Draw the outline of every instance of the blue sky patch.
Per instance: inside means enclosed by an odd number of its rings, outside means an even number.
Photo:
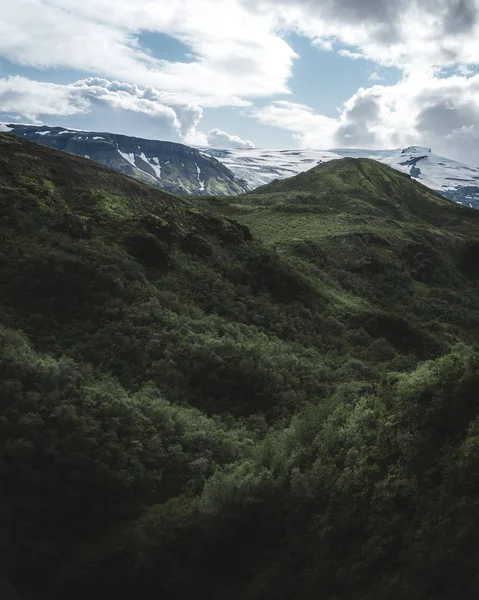
[[[181,62],[185,63],[192,62],[196,59],[188,46],[179,40],[164,33],[148,31],[142,31],[137,37],[138,43],[142,49],[154,58],[171,62]]]
[[[294,64],[293,76],[289,82],[289,86],[293,93],[294,102],[308,105],[317,112],[335,119],[338,115],[338,108],[361,87],[370,87],[375,84],[386,85],[393,85],[400,81],[402,76],[400,71],[395,68],[383,68],[370,61],[363,59],[354,59],[350,57],[340,55],[337,48],[331,51],[324,50],[313,44],[309,39],[296,35],[290,35],[285,39],[301,57]],[[377,80],[370,80],[374,72],[381,78]],[[284,96],[284,100],[292,99]]]

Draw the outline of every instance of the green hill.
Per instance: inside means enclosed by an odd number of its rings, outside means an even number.
[[[179,199],[86,160],[0,133],[0,596],[32,600],[151,597],[223,600],[329,599],[477,598],[478,427],[477,418],[478,353],[479,213],[449,202],[401,174],[373,161],[346,159],[328,163],[299,176],[236,198]]]
[[[402,173],[371,159],[344,158],[327,162],[295,177],[285,180],[279,180],[236,198],[208,199],[217,208],[241,215],[243,220],[262,233],[266,241],[273,242],[291,239],[288,230],[302,239],[358,230],[380,228],[382,233],[397,231],[399,222],[414,227],[430,227],[445,228],[461,233],[475,235],[478,221],[477,211],[451,202]]]

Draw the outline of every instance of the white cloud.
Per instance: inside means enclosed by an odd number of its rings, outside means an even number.
[[[312,108],[305,105],[286,101],[276,101],[262,108],[252,109],[244,114],[254,117],[264,124],[279,127],[292,132],[302,147],[307,147],[324,148],[333,144],[335,132],[337,128],[338,121],[315,113]]]
[[[27,119],[33,122],[41,122],[50,117],[68,117],[69,127],[82,126],[87,115],[87,128],[115,131],[124,134],[172,139],[186,139],[196,135],[196,128],[202,117],[202,108],[195,105],[171,106],[163,103],[168,100],[168,96],[150,87],[143,89],[133,84],[96,78],[80,80],[72,84],[62,85],[35,81],[22,77],[12,77],[0,80],[0,112],[3,120]]]
[[[117,79],[144,87],[150,85],[175,95],[175,104],[200,104],[204,106],[247,106],[250,102],[246,99],[288,92],[287,81],[290,76],[295,53],[284,40],[273,32],[271,16],[252,15],[238,0],[171,0],[160,5],[150,0],[84,0],[80,2],[71,0],[17,0],[3,4],[0,25],[0,51],[12,61],[37,67],[66,67],[92,72],[110,80]],[[138,36],[143,31],[162,32],[186,44],[194,58],[189,62],[178,62],[156,59],[138,44]]]
[[[469,163],[479,164],[479,74],[471,77],[457,76],[442,79],[429,75],[416,74],[407,77],[397,85],[391,86],[376,85],[370,88],[362,88],[344,104],[337,119],[330,119],[316,113],[309,107],[288,102],[275,102],[263,108],[249,111],[249,115],[268,125],[273,125],[292,132],[302,147],[319,148],[340,147],[392,148],[419,144],[432,147],[435,152]]]
[[[214,129],[208,132],[207,138],[207,142],[210,147],[229,148],[241,148],[250,149],[255,147],[255,145],[252,141],[248,140],[244,140],[239,137],[235,135],[231,135],[225,132],[218,129]]]
[[[479,0],[371,0],[284,0],[242,0],[253,11],[258,9],[258,4],[276,14],[285,29],[293,29],[315,40],[340,42],[352,50],[345,51],[361,55],[383,65],[397,66],[408,71],[420,68],[432,68],[439,65],[459,63],[479,63]]]
[[[361,53],[357,52],[353,52],[347,49],[340,49],[338,52],[339,55],[350,58],[354,60],[356,60],[364,58],[364,57]]]
[[[333,51],[334,45],[334,40],[330,39],[325,39],[317,37],[318,38],[313,38],[312,43],[316,46],[322,50],[329,52]]]
[[[182,138],[182,142],[187,145],[192,146],[208,146],[208,135],[200,131],[194,130],[187,136]]]
[[[59,115],[66,116],[87,111],[90,105],[88,99],[78,94],[72,93],[71,86],[64,86],[51,83],[38,82],[22,77],[12,77],[0,80],[0,111],[14,118],[25,118],[34,122],[40,122],[39,115]]]
[[[307,36],[323,49],[332,50],[334,44],[344,46],[339,52],[352,58],[364,57],[383,65],[394,65],[406,70],[431,69],[454,64],[464,65],[479,63],[479,0],[307,0],[171,0],[161,3],[150,0],[18,0],[4,3],[0,25],[0,52],[14,62],[37,67],[66,67],[91,72],[110,80],[118,80],[144,87],[150,85],[174,96],[170,104],[196,104],[206,107],[231,106],[249,106],[254,99],[289,93],[287,86],[296,54],[283,38],[285,33],[296,32]],[[142,31],[160,32],[173,37],[186,45],[192,58],[189,62],[170,61],[154,58],[149,49],[141,47],[138,40]]]

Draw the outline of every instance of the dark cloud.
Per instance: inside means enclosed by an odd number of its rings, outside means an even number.
[[[336,143],[341,146],[360,146],[371,147],[376,141],[376,137],[375,133],[369,130],[369,125],[379,119],[380,115],[380,107],[376,96],[358,96],[354,99],[354,103],[344,111],[343,116],[344,123],[338,129],[336,133]]]
[[[365,127],[357,123],[348,123],[348,124],[341,126],[336,133],[335,138],[335,145],[339,147],[365,147],[367,148],[375,145],[376,141],[376,137],[375,133],[370,131]]]
[[[344,114],[348,118],[356,121],[367,122],[375,120],[379,117],[379,113],[380,109],[378,101],[375,96],[369,95],[362,96],[358,95],[355,100],[351,108],[347,109]]]
[[[470,104],[460,104],[456,105],[446,100],[438,100],[434,105],[428,106],[421,111],[418,117],[416,126],[418,131],[425,134],[446,135],[452,134],[473,126],[479,129],[479,108]]]
[[[410,0],[359,0],[243,0],[244,4],[252,10],[257,11],[260,5],[276,8],[280,6],[304,7],[309,14],[320,16],[329,20],[347,22],[351,24],[366,24],[370,27],[375,38],[382,41],[392,41],[397,39],[399,34],[397,27],[397,16],[401,11],[401,7],[409,2]]]
[[[412,9],[416,9],[419,14],[430,15],[438,18],[438,24],[432,35],[440,41],[441,36],[452,36],[470,32],[476,24],[478,19],[478,0],[242,0],[254,10],[259,4],[268,5],[272,8],[280,5],[304,8],[307,14],[319,16],[332,22],[339,22],[368,27],[372,39],[385,45],[389,45],[401,41],[401,32],[400,27],[407,26],[407,22],[402,24],[400,19]]]
[[[446,3],[446,11],[443,21],[445,34],[452,35],[469,32],[473,29],[477,22],[478,16],[478,8],[475,0],[452,0]]]
[[[452,157],[467,164],[479,164],[479,107],[474,100],[466,101],[460,98],[465,96],[458,91],[451,87],[444,98],[444,92],[438,91],[435,98],[433,91],[419,97],[419,101],[424,103],[424,107],[417,116],[415,126],[418,141],[423,145],[432,146],[437,154]]]
[[[288,4],[295,6],[301,4],[317,12],[322,12],[331,16],[338,15],[342,18],[352,22],[363,21],[391,21],[400,9],[405,0],[397,0],[396,2],[376,0],[344,0],[279,0],[279,3]]]

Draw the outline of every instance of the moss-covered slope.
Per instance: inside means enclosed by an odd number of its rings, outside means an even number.
[[[75,156],[0,134],[0,595],[28,600],[133,597],[146,600],[153,593],[167,598],[225,600],[313,599],[320,591],[326,599],[409,598],[472,598],[477,596],[477,440],[479,213],[455,206],[393,171],[370,161],[340,161],[240,198],[179,199]]]

